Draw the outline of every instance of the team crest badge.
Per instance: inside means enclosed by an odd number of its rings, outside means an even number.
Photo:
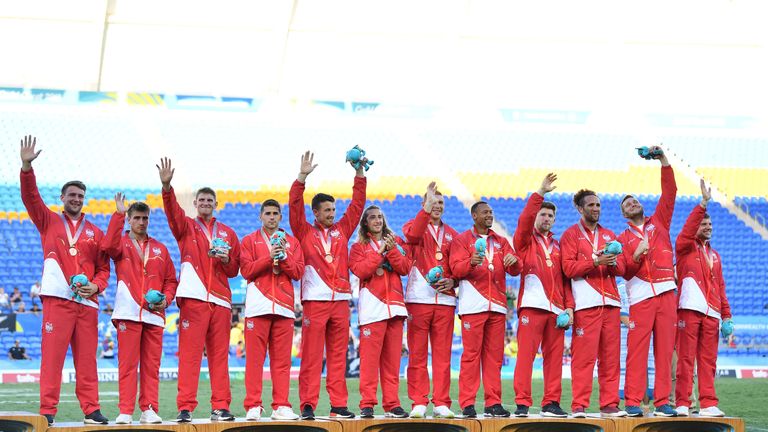
[[[445,234],[445,237],[449,242],[453,240],[453,238],[451,234]]]
[[[635,322],[633,321],[629,321],[628,323],[628,327],[631,331],[632,330],[635,328]]]
[[[679,320],[677,324],[677,327],[680,329],[684,329],[686,326],[686,322],[683,320]]]
[[[124,322],[120,322],[118,326],[119,331],[124,332],[127,330],[127,327],[125,323]]]
[[[611,241],[611,237],[608,235],[607,234],[603,234],[602,238],[606,241]]]
[[[86,235],[90,238],[93,238],[95,235],[94,231],[90,228],[85,230]]]
[[[254,326],[254,322],[252,321],[247,321],[246,326],[247,330],[253,330]]]
[[[646,230],[650,232],[654,230],[655,229],[655,225],[651,224],[648,224],[646,228]]]
[[[226,238],[228,235],[226,231],[220,230],[219,233],[218,233],[221,238]]]
[[[185,330],[189,328],[190,326],[190,325],[189,321],[185,319],[186,320],[183,320],[181,324],[182,324],[182,329]]]
[[[310,319],[307,317],[305,317],[303,321],[303,325],[307,327],[310,325]]]
[[[524,315],[521,317],[521,321],[522,325],[527,325],[529,324],[529,320],[528,316]]]
[[[159,256],[161,253],[161,249],[158,247],[154,247],[152,250],[155,256]]]
[[[472,327],[471,326],[469,322],[464,322],[463,327],[464,325],[464,329],[468,330]]]
[[[45,325],[45,329],[46,333],[52,333],[54,329],[54,327],[52,323],[50,322],[46,322]]]
[[[362,333],[364,337],[370,337],[371,333],[371,332],[370,328],[365,328]]]
[[[330,236],[333,237],[338,238],[340,236],[340,232],[338,230],[334,229],[335,230],[330,231]]]
[[[582,328],[576,328],[575,330],[576,336],[581,337],[583,337],[584,333],[584,329]]]

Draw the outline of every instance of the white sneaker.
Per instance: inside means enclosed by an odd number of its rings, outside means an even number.
[[[426,409],[428,408],[424,405],[415,405],[409,415],[410,418],[424,418],[426,414]]]
[[[679,406],[675,408],[675,412],[676,411],[678,416],[689,416],[689,408],[686,406]]]
[[[257,406],[259,407],[254,407],[250,408],[246,414],[246,418],[245,416],[246,421],[257,421],[262,417],[263,409],[261,406]]]
[[[299,416],[293,411],[291,407],[285,406],[280,406],[272,412],[271,417],[274,420],[298,420]]]
[[[455,416],[454,412],[450,410],[447,406],[435,406],[433,410],[433,416],[434,418],[438,418],[453,419]]]
[[[712,407],[702,408],[699,412],[699,416],[708,417],[724,417],[725,413],[722,411],[716,406],[710,406]]]
[[[162,419],[158,415],[150,406],[148,409],[142,412],[140,419],[140,423],[145,424],[157,424],[162,423]]]
[[[132,415],[130,414],[119,414],[115,421],[116,424],[131,424],[132,422]]]

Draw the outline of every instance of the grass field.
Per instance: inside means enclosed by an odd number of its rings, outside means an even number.
[[[763,379],[739,379],[718,379],[716,384],[720,401],[719,405],[728,415],[745,418],[747,431],[760,432],[768,432],[768,413],[765,408],[765,391],[768,387],[768,383]],[[0,386],[0,411],[21,411],[38,412],[39,400],[38,386],[29,384],[5,384]],[[83,417],[74,393],[74,384],[64,384],[58,413],[56,417],[56,421],[81,421]],[[176,389],[176,382],[161,382],[159,414],[166,420],[174,419],[177,413],[175,403]],[[100,394],[103,414],[113,421],[117,415],[118,388],[117,383],[100,383]],[[207,418],[210,411],[210,386],[206,380],[200,383],[199,399],[200,403],[193,415],[196,418]],[[233,401],[230,408],[237,417],[244,417],[245,413],[242,404],[245,392],[243,381],[231,381]],[[358,379],[348,379],[349,405],[354,412],[359,413]],[[514,410],[514,397],[511,380],[504,380],[503,385],[503,400],[508,409]],[[570,412],[570,381],[566,380],[563,384],[563,393],[562,406]],[[315,412],[319,415],[327,415],[329,408],[327,395],[322,389],[319,407]],[[410,410],[410,402],[407,398],[406,385],[403,379],[400,386],[401,401],[405,410]],[[534,380],[533,387],[534,401],[540,401],[542,393],[542,380]],[[297,381],[292,381],[290,400],[298,412],[298,402]],[[268,406],[271,396],[271,387],[268,381],[264,383],[264,399],[267,406],[267,414],[272,413]],[[457,398],[457,383],[455,379],[452,385],[452,395],[454,402]],[[480,399],[475,407],[481,412],[483,405]],[[138,407],[134,415],[134,420],[138,422],[139,414]],[[596,387],[592,397],[593,402],[597,399]],[[533,407],[531,413],[537,413],[539,408]],[[382,414],[381,408],[377,406],[376,413]],[[597,411],[595,404],[588,411]]]

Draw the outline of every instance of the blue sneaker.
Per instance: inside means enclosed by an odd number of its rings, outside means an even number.
[[[644,413],[642,409],[638,406],[625,406],[625,410],[628,416],[631,417],[640,417],[644,416]]]
[[[671,417],[675,417],[678,415],[676,410],[670,405],[669,404],[665,404],[655,408],[654,415],[657,416]]]

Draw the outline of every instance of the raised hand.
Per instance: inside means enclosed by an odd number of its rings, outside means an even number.
[[[120,192],[116,193],[116,194],[114,198],[117,212],[121,214],[125,214],[126,212],[125,197],[123,193]]]
[[[707,187],[705,183],[704,179],[700,179],[700,186],[702,194],[702,198],[701,205],[706,208],[707,204],[711,199],[711,187]]]
[[[301,160],[300,171],[298,176],[298,180],[303,183],[306,179],[308,175],[314,171],[318,164],[314,164],[314,154],[307,150],[302,156]]]
[[[22,171],[29,171],[32,167],[31,163],[38,157],[42,150],[35,150],[36,142],[36,138],[30,135],[27,135],[21,140],[20,145],[20,155],[22,162]]]
[[[553,173],[548,173],[543,180],[541,185],[538,191],[539,194],[543,196],[544,194],[552,191],[557,188],[553,184],[557,179],[557,175]]]
[[[437,189],[436,182],[433,181],[428,185],[425,197],[424,209],[427,213],[431,213],[433,207],[438,201],[436,193]]]
[[[665,153],[664,152],[663,148],[660,146],[650,146],[649,151],[653,152],[657,151],[661,153],[655,157],[654,155],[654,159],[656,159],[660,161],[663,166],[669,166],[669,163]]]
[[[163,189],[167,191],[170,190],[171,185],[171,181],[173,177],[175,170],[172,166],[170,158],[165,157],[160,160],[160,165],[155,165],[158,169],[161,182],[162,181]]]

